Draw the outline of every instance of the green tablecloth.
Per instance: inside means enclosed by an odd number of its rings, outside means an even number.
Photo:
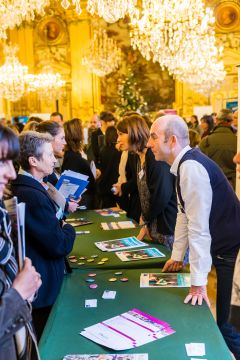
[[[222,337],[207,306],[194,306],[182,304],[188,289],[140,289],[139,284],[139,278],[142,270],[123,270],[123,276],[128,277],[129,282],[123,283],[119,281],[113,283],[108,281],[114,274],[114,270],[97,270],[96,282],[99,288],[91,290],[85,280],[89,271],[76,270],[65,278],[60,294],[51,314],[40,343],[40,351],[42,360],[60,360],[67,354],[78,354],[111,353],[111,351],[79,335],[84,328],[134,308],[138,309],[169,323],[177,333],[132,350],[126,351],[126,353],[149,353],[149,360],[190,360],[185,351],[185,343],[198,342],[204,342],[206,346],[206,354],[205,359],[212,360],[230,360],[231,357]],[[117,290],[116,300],[105,300],[101,299],[103,290]],[[93,299],[98,298],[98,308],[84,309],[84,299]],[[151,273],[157,270],[151,269]]]
[[[82,235],[77,235],[76,238],[73,249],[70,255],[75,255],[78,257],[83,256],[89,258],[93,255],[99,255],[92,263],[82,260],[78,260],[85,263],[85,265],[80,266],[75,263],[70,263],[71,268],[86,268],[90,269],[99,268],[109,269],[114,268],[137,268],[162,267],[169,258],[170,256],[170,251],[164,246],[157,244],[149,243],[148,241],[149,246],[157,248],[167,256],[160,258],[155,258],[142,261],[143,260],[137,261],[123,262],[112,252],[102,252],[93,244],[98,241],[111,240],[131,236],[136,236],[139,232],[140,228],[127,229],[123,230],[102,230],[100,226],[101,222],[115,222],[129,220],[125,215],[121,215],[120,217],[116,218],[112,216],[105,217],[100,215],[94,211],[80,211],[82,212],[75,213],[68,218],[86,218],[94,223],[74,228],[78,231],[90,230],[90,234]],[[109,259],[105,264],[101,265],[96,264],[102,259],[106,257]]]

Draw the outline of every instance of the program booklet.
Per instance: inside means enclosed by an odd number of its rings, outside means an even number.
[[[126,249],[130,249],[139,247],[148,246],[147,244],[143,242],[138,240],[135,236],[131,237],[123,238],[111,240],[98,242],[95,242],[95,244],[100,250],[105,251],[109,251],[107,252],[122,250]]]
[[[135,250],[127,251],[123,251],[114,253],[120,258],[120,260],[125,262],[128,261],[142,260],[146,260],[154,258],[158,258],[165,257],[165,254],[164,254],[157,249],[155,248],[148,248],[144,249]]]
[[[175,332],[168,323],[156,318],[137,309],[134,309],[119,315],[86,328],[80,332],[81,335],[101,345],[118,351],[131,349],[151,342],[175,333]]]
[[[140,277],[140,287],[143,288],[147,287],[152,288],[161,287],[159,288],[174,287],[190,287],[191,285],[190,278],[190,274],[188,273],[142,273]]]
[[[103,230],[114,230],[125,229],[136,228],[136,224],[132,221],[120,221],[118,222],[113,222],[105,223],[101,223],[101,226]]]
[[[144,353],[146,354],[96,354],[72,355],[66,355],[63,360],[148,360],[148,354]]]
[[[80,197],[85,190],[89,182],[88,180],[88,176],[69,170],[65,170],[61,175],[56,185],[56,189],[64,196],[64,198],[68,201],[72,198],[76,200]]]

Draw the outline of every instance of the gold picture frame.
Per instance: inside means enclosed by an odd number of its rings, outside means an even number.
[[[59,17],[53,16],[46,16],[39,22],[37,30],[39,36],[43,43],[50,45],[55,45],[59,44],[63,42],[66,34],[65,24]]]
[[[217,30],[219,30],[223,32],[235,31],[239,30],[240,26],[240,8],[239,4],[233,1],[225,1],[216,6],[215,11],[216,24]]]

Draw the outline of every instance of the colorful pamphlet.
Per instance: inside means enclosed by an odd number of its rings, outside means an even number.
[[[136,224],[132,221],[122,221],[118,222],[113,222],[105,223],[101,223],[101,226],[103,230],[113,230],[126,229],[135,228],[136,226]]]
[[[109,251],[107,252],[122,250],[126,249],[130,249],[139,247],[148,246],[147,244],[143,242],[138,240],[135,236],[131,237],[117,239],[105,241],[97,242],[95,244],[100,250],[105,251]]]
[[[114,253],[121,259],[119,260],[126,261],[144,260],[161,257],[165,257],[165,254],[164,254],[157,249],[155,248],[147,248],[145,249],[134,250],[128,251],[123,251]]]
[[[179,274],[173,273],[142,273],[140,277],[140,287],[143,288],[147,287],[152,288],[161,287],[159,288],[174,287],[189,287],[191,286],[190,275],[189,273],[177,273]]]
[[[109,216],[118,217],[123,214],[125,214],[127,213],[123,210],[116,207],[112,207],[114,208],[100,209],[95,210],[96,212],[102,216]]]
[[[66,200],[70,200],[72,198],[77,200],[85,190],[89,182],[88,180],[88,176],[69,170],[65,170],[61,175],[56,185],[56,189],[64,196]]]
[[[131,349],[143,345],[172,334],[175,332],[168,323],[156,318],[137,309],[132,309],[132,310],[104,321],[92,326],[86,328],[79,334],[101,345],[117,351]]]
[[[88,355],[90,354],[80,355],[66,355],[63,360],[148,360],[148,354],[144,353],[146,354],[94,354]]]

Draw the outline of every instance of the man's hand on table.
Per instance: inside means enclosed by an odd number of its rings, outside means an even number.
[[[194,305],[199,304],[197,305],[202,305],[204,299],[205,301],[210,308],[210,303],[207,294],[206,286],[196,286],[192,285],[187,296],[184,301],[185,304],[189,303],[191,300],[191,304]]]
[[[181,261],[176,261],[172,259],[169,259],[165,264],[162,270],[162,272],[177,272],[181,270],[182,270],[183,266],[183,262]]]

